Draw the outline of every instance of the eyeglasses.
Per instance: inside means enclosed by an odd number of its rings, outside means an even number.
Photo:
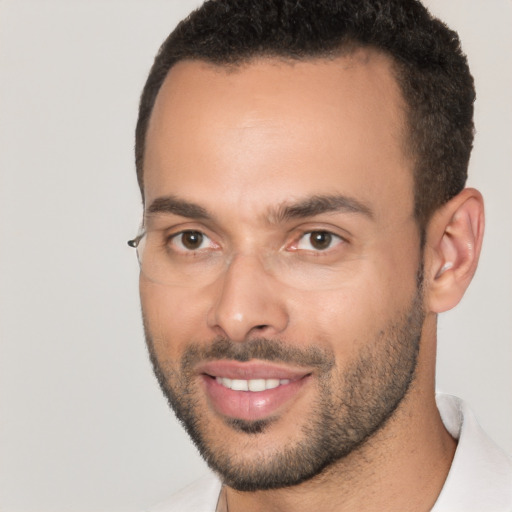
[[[169,286],[182,287],[200,287],[209,285],[222,277],[237,260],[244,259],[248,267],[248,271],[261,272],[281,283],[294,288],[310,290],[339,288],[343,281],[342,276],[346,274],[348,243],[340,236],[330,232],[320,230],[301,233],[292,242],[280,247],[260,247],[249,253],[241,252],[217,242],[201,231],[191,229],[173,233],[163,229],[143,231],[133,240],[128,241],[128,245],[136,249],[141,273],[151,281]]]

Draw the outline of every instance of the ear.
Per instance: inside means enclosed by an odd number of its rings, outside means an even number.
[[[464,190],[436,211],[428,225],[426,235],[425,270],[426,285],[425,290],[426,307],[432,312],[437,313],[449,310],[460,302],[476,270],[482,243],[484,228],[484,213],[483,198],[477,190],[469,188]]]

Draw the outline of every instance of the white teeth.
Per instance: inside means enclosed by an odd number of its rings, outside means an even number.
[[[277,379],[269,379],[267,380],[266,381],[266,385],[267,389],[272,389],[277,387],[280,385],[280,381]]]
[[[248,380],[238,379],[232,379],[221,377],[216,377],[216,381],[223,386],[236,391],[250,391],[254,392],[263,391],[270,389],[273,389],[281,385],[285,385],[289,383],[290,379],[252,379]]]
[[[233,379],[231,382],[231,386],[229,387],[233,390],[238,391],[248,391],[249,389],[248,385],[248,381],[246,380]]]
[[[263,391],[268,388],[266,388],[266,383],[265,379],[252,379],[246,382],[248,382],[248,389],[251,391],[255,392],[259,391]]]
[[[227,378],[218,378],[217,380],[223,385],[226,387],[231,388],[232,380]]]

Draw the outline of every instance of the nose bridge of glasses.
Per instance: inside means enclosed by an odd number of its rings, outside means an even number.
[[[248,277],[272,282],[272,286],[281,285],[295,289],[331,288],[338,286],[332,279],[332,271],[321,269],[304,261],[294,253],[265,247],[257,247],[249,250],[239,250],[231,252],[225,262],[223,274],[228,273]],[[241,270],[239,274],[236,269]]]
[[[245,272],[260,273],[271,275],[276,267],[275,263],[279,256],[279,252],[260,245],[255,245],[247,248],[238,248],[228,251],[224,258],[224,269],[227,273],[232,267],[238,267],[243,268]]]

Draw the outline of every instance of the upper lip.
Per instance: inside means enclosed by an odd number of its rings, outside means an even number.
[[[287,379],[293,381],[304,377],[313,372],[309,369],[305,368],[296,368],[290,367],[280,364],[258,360],[254,360],[246,362],[241,362],[230,360],[217,360],[215,361],[210,361],[197,365],[195,369],[200,374],[205,374],[214,377],[221,377],[233,379],[249,380],[254,379]]]

